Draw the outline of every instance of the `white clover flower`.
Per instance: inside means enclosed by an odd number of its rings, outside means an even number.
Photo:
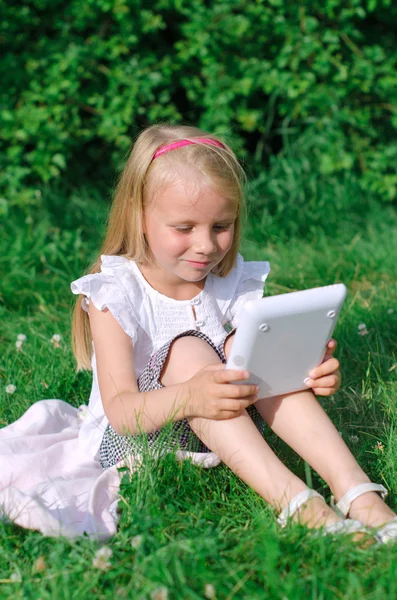
[[[349,438],[350,442],[354,444],[358,443],[359,439],[357,435],[353,435],[349,436]]]
[[[364,336],[369,334],[369,331],[367,329],[363,329],[365,330],[362,330],[358,332],[360,334],[358,335]]]
[[[204,596],[209,600],[215,600],[216,598],[216,594],[215,589],[213,585],[209,583],[206,583],[204,587]]]
[[[362,336],[367,335],[369,332],[365,323],[360,323],[358,326],[358,334]]]
[[[10,581],[15,583],[23,581],[20,573],[18,572],[13,572],[10,576]]]
[[[51,339],[50,341],[51,341],[55,349],[60,347],[60,342],[62,338],[61,337],[59,334],[54,334]]]
[[[21,342],[22,342],[26,341],[27,337],[25,334],[18,334],[17,336],[17,340]]]
[[[113,553],[112,549],[107,546],[103,546],[99,549],[98,549],[95,555],[97,557],[102,557],[106,559],[110,559],[112,557]]]
[[[18,340],[15,342],[15,346],[17,350],[18,351],[20,351],[21,350],[23,345],[23,341],[22,340]]]
[[[86,405],[81,405],[77,410],[77,417],[82,420],[83,420],[86,418],[88,411],[88,406]]]
[[[143,536],[141,535],[136,535],[131,538],[131,544],[132,548],[136,549],[140,547],[142,543],[143,539]]]
[[[15,385],[11,384],[10,384],[6,386],[5,391],[8,394],[13,394],[16,390],[17,389]]]
[[[394,313],[394,309],[393,308],[389,308],[387,311],[387,315],[388,314],[390,315]]]
[[[103,571],[107,571],[111,566],[110,559],[113,553],[111,549],[107,546],[103,546],[96,552],[92,561],[92,565],[97,568]]]
[[[152,592],[150,596],[151,600],[167,600],[168,598],[168,589],[165,587],[160,587]]]

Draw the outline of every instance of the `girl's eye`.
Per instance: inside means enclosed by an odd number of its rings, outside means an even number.
[[[213,226],[214,231],[218,232],[223,231],[229,230],[232,226],[232,223],[226,223],[224,224],[217,224]],[[174,229],[179,233],[188,233],[192,232],[193,228],[192,226],[178,226]]]
[[[214,229],[217,231],[222,231],[229,230],[232,226],[232,224],[230,223],[226,224],[219,224],[214,226]]]

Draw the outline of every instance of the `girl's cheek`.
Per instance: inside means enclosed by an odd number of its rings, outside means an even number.
[[[168,246],[171,250],[173,252],[177,253],[187,248],[189,244],[188,243],[187,236],[185,239],[184,237],[179,235],[180,236],[172,236],[170,240],[169,238],[168,245]]]
[[[220,242],[220,246],[224,251],[228,251],[231,247],[233,243],[234,234],[234,230],[228,230],[222,234]]]

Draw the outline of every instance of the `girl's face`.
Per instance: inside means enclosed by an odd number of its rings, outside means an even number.
[[[162,189],[149,203],[144,212],[144,232],[155,263],[148,268],[155,267],[156,274],[151,276],[157,277],[162,284],[176,285],[187,282],[199,282],[205,279],[208,274],[226,255],[233,243],[236,208],[232,202],[207,186],[198,184],[192,176],[191,180],[181,180]]]

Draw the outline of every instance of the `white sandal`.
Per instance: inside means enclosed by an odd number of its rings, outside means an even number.
[[[283,528],[286,526],[291,518],[297,511],[303,505],[309,500],[315,497],[321,498],[325,504],[325,499],[317,492],[308,488],[296,495],[286,507],[282,510],[277,519],[277,523]],[[322,527],[320,531],[324,534],[352,534],[357,532],[366,533],[367,535],[368,532],[360,521],[349,519],[344,519],[343,521],[335,522],[329,524]]]
[[[391,542],[397,542],[397,517],[396,517],[389,522],[384,525],[384,526],[377,530],[375,537],[380,543],[385,544]]]
[[[380,484],[371,483],[359,484],[350,490],[335,504],[333,496],[331,499],[331,505],[340,516],[347,517],[348,515],[353,501],[365,493],[374,491],[380,494],[382,499],[385,499],[388,493],[385,487]],[[397,541],[397,516],[394,519],[378,529],[375,534],[375,537],[379,542],[384,544],[393,541]]]

